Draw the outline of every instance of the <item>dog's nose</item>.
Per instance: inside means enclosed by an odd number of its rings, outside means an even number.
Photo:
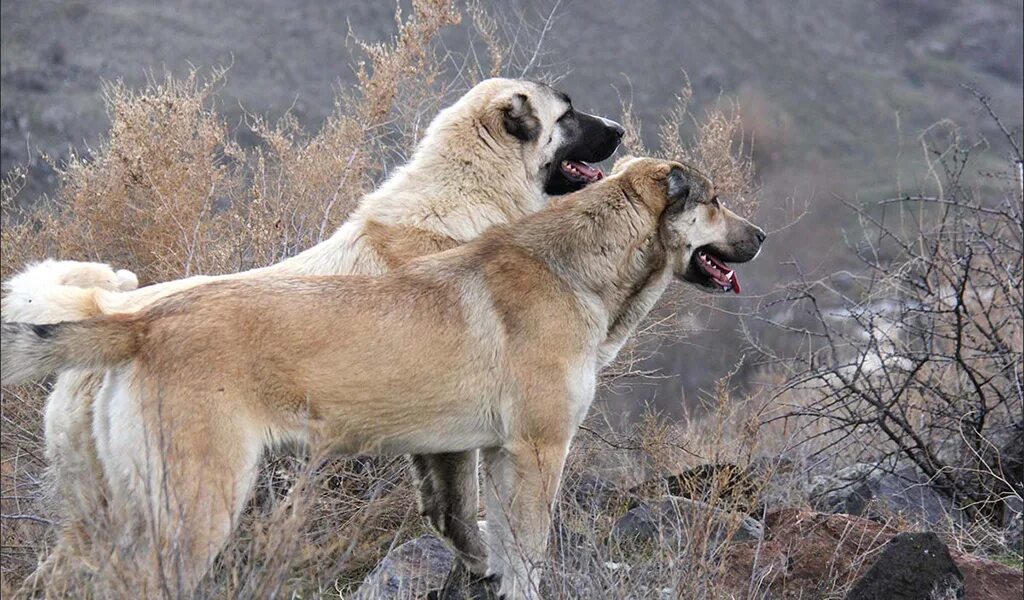
[[[611,130],[617,138],[617,139],[621,139],[624,135],[625,131],[623,126],[617,122],[613,120],[602,117],[598,117],[605,127]]]
[[[758,228],[756,228],[755,233],[759,243],[763,243],[767,236],[766,232],[762,229]]]

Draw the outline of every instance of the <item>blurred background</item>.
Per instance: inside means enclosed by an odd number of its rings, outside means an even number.
[[[740,269],[745,298],[723,298],[713,311],[683,312],[689,334],[660,340],[655,353],[641,365],[659,375],[618,381],[605,392],[605,405],[627,417],[649,406],[675,414],[749,354],[733,313],[752,310],[752,301],[795,275],[793,260],[806,276],[820,276],[850,267],[854,259],[843,237],[855,218],[844,202],[870,202],[930,186],[922,146],[928,137],[961,135],[968,145],[1000,134],[965,84],[983,92],[1010,129],[1022,123],[1022,3],[1010,0],[800,0],[781,2],[722,0],[717,2],[580,0],[557,2],[483,2],[489,11],[543,39],[542,51],[528,74],[555,78],[582,109],[619,119],[625,102],[642,122],[645,144],[657,147],[657,127],[688,78],[694,94],[691,110],[699,116],[703,107],[735,101],[742,115],[762,192],[756,219],[772,233],[761,259]],[[2,81],[0,166],[5,174],[18,165],[29,167],[19,203],[54,193],[59,178],[45,156],[58,162],[97,144],[110,125],[101,94],[101,82],[121,80],[131,88],[169,72],[182,78],[194,67],[229,66],[216,110],[237,127],[236,136],[241,145],[257,143],[241,124],[245,112],[276,118],[291,113],[306,130],[316,132],[334,109],[337,91],[354,82],[352,34],[367,42],[388,40],[396,31],[394,3],[320,0],[225,2],[188,0],[158,3],[135,0],[2,2]],[[465,43],[464,25],[447,31],[444,42],[456,48]],[[740,384],[757,384],[753,358],[744,361]],[[1001,159],[995,152],[974,166]]]

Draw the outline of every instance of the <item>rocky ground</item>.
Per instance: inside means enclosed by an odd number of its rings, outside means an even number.
[[[741,513],[727,495],[697,499],[672,494],[650,495],[656,488],[671,489],[671,480],[647,487],[645,499],[588,474],[567,483],[552,532],[552,561],[542,584],[551,598],[693,598],[693,576],[705,577],[702,598],[823,598],[914,600],[946,599],[989,600],[1019,600],[1024,581],[1022,567],[982,558],[949,546],[932,529],[944,530],[960,516],[925,484],[890,474],[866,474],[867,465],[859,465],[834,476],[813,478],[806,489],[814,505],[800,508],[758,507],[759,514]],[[452,554],[434,535],[423,535],[396,547],[371,571],[354,597],[360,600],[412,598],[490,598],[487,584],[462,582]],[[577,524],[603,521],[610,523],[607,535],[594,535],[594,530]],[[1007,530],[1017,548],[1021,547],[1019,528]],[[853,472],[860,471],[853,486]]]

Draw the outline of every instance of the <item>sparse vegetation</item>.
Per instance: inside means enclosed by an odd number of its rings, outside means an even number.
[[[1022,507],[1020,435],[1024,427],[1024,315],[1020,131],[1006,131],[1011,166],[982,189],[966,177],[974,153],[990,151],[953,138],[943,147],[926,146],[936,177],[925,192],[852,207],[860,226],[847,236],[864,269],[823,279],[802,276],[763,302],[744,322],[770,321],[775,331],[750,325],[749,346],[765,359],[755,366],[763,387],[724,380],[681,419],[651,413],[622,434],[614,415],[593,414],[576,439],[557,513],[544,589],[551,598],[770,598],[782,576],[758,563],[764,539],[727,544],[744,537],[742,519],[722,520],[721,512],[761,519],[778,508],[807,509],[806,482],[814,474],[865,461],[894,473],[910,464],[963,515],[940,533],[958,551],[988,553],[1019,570],[1022,548],[1008,545],[1001,531]],[[231,272],[276,262],[326,238],[360,199],[404,159],[435,112],[479,79],[491,75],[541,75],[545,23],[526,35],[475,3],[463,8],[444,0],[415,0],[410,15],[397,14],[398,35],[386,45],[359,45],[358,84],[339,93],[333,114],[318,133],[308,133],[288,114],[276,123],[251,114],[243,125],[256,141],[243,147],[218,110],[218,89],[230,72],[197,70],[184,79],[160,78],[139,91],[114,82],[104,92],[112,127],[96,150],[59,166],[60,187],[53,199],[29,202],[19,195],[22,174],[15,172],[3,182],[2,278],[45,256],[98,260],[134,270],[144,284],[199,273]],[[348,598],[388,551],[427,531],[417,512],[404,460],[308,456],[299,448],[270,456],[236,534],[199,592],[206,597]],[[2,594],[130,598],[135,574],[117,568],[117,540],[106,539],[101,507],[54,502],[47,491],[41,427],[45,385],[3,390],[0,477]],[[741,214],[753,214],[760,196],[752,157],[761,158],[757,140],[744,133],[742,118],[775,119],[724,99],[699,115],[690,111],[691,85],[684,80],[676,107],[658,127],[659,148],[646,151],[629,105],[623,107],[628,150],[687,160],[710,174]],[[641,548],[616,542],[612,532],[621,516],[672,493],[703,503],[694,511],[669,515],[685,525]],[[606,376],[607,385],[645,374],[643,360],[666,334],[679,337],[682,325],[671,313],[706,301],[686,291],[671,297]],[[878,547],[846,532],[836,542],[836,560],[806,597],[842,597]],[[56,530],[68,510],[97,515],[88,535],[99,550],[84,563],[52,559],[41,578],[29,576],[51,552]],[[460,22],[474,33],[464,54],[439,43],[442,30]],[[872,532],[915,528],[913,517],[895,515]],[[660,476],[689,473],[676,488]],[[758,126],[783,136],[784,123]]]
[[[784,383],[773,392],[784,407],[779,415],[820,458],[836,465],[871,462],[878,471],[894,474],[908,467],[922,475],[930,487],[949,499],[962,515],[950,521],[979,535],[982,523],[998,530],[1019,514],[1024,488],[1022,472],[1024,329],[1021,163],[1020,141],[992,114],[1006,138],[998,141],[1007,159],[1004,171],[983,174],[984,192],[964,181],[981,146],[966,146],[955,128],[937,145],[922,135],[925,153],[933,161],[934,193],[908,194],[878,202],[849,205],[860,226],[845,240],[864,266],[862,271],[840,273],[821,279],[799,277],[766,303],[784,303],[792,309],[776,324],[777,334],[801,339],[795,359],[781,359],[774,350],[761,347],[789,370]],[[999,535],[964,542],[967,547],[1000,551]],[[980,105],[991,110],[982,95]]]

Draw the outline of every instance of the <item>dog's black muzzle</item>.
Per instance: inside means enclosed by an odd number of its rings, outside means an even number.
[[[602,161],[610,157],[618,146],[624,134],[624,128],[619,124],[613,121],[585,113],[575,112],[575,123],[573,124],[578,131],[578,143],[571,150],[571,159],[589,162],[597,162]]]
[[[549,195],[559,195],[573,192],[583,188],[588,182],[571,179],[564,174],[561,168],[562,161],[580,161],[586,163],[600,162],[610,157],[618,146],[624,134],[622,125],[608,119],[573,110],[559,121],[558,125],[563,128],[563,137],[565,141],[556,153],[548,167],[548,174],[545,192]]]

